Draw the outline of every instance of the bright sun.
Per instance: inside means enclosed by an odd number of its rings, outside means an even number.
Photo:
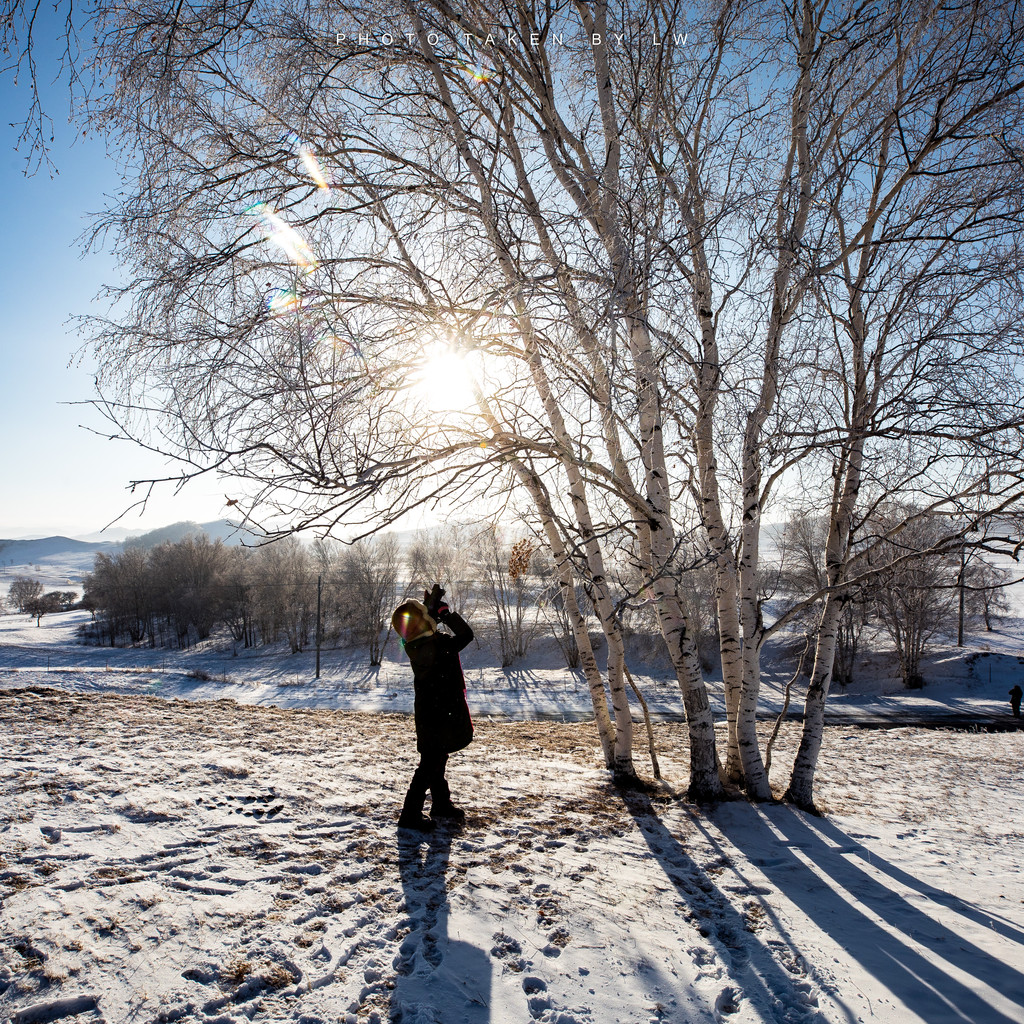
[[[451,346],[435,346],[426,360],[416,372],[416,391],[432,412],[461,412],[472,415],[478,411],[473,372],[468,362],[469,357]]]

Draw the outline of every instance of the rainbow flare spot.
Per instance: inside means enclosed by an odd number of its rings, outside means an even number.
[[[265,203],[258,203],[245,209],[246,213],[257,217],[262,221],[266,239],[273,242],[285,251],[291,261],[308,273],[315,269],[319,264],[307,242],[294,229],[290,227],[270,205]]]
[[[265,296],[265,307],[272,316],[279,316],[292,310],[299,309],[303,304],[301,295],[294,290],[282,288],[275,288]]]
[[[485,83],[490,81],[495,77],[496,73],[495,69],[491,66],[479,60],[475,61],[465,61],[461,63],[461,68],[465,72],[474,80],[479,83]]]
[[[321,189],[329,191],[330,187],[312,146],[304,142],[294,133],[290,133],[287,137],[288,142],[299,157],[311,180]]]
[[[433,633],[435,624],[426,609],[417,602],[409,601],[392,616],[392,624],[398,635],[403,647],[414,640]]]

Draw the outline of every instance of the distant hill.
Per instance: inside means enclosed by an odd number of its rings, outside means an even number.
[[[94,555],[99,552],[112,553],[122,550],[123,545],[150,548],[166,541],[176,542],[190,534],[205,534],[213,540],[220,539],[226,544],[241,544],[250,536],[226,519],[199,524],[194,522],[180,522],[142,534],[125,538],[93,541],[61,536],[26,539],[0,539],[0,565],[28,565],[52,561],[63,556],[76,556],[76,560],[85,555]]]
[[[103,551],[109,552],[119,549],[120,545],[115,542],[88,542],[62,536],[55,536],[46,538],[25,540],[0,540],[0,564],[27,565],[51,560],[58,556],[92,554]]]
[[[229,545],[241,545],[249,535],[227,519],[200,524],[190,521],[183,521],[139,535],[126,538],[123,543],[125,547],[151,548],[166,542],[176,543],[190,535],[206,535],[212,540],[219,540]]]

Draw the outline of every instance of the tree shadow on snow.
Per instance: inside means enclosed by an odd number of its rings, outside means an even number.
[[[938,888],[910,874],[899,867],[879,858],[847,835],[825,818],[803,821],[804,825],[822,836],[825,841],[834,845],[836,853],[854,856],[888,875],[906,887],[917,891],[929,901],[943,906],[987,929],[994,931],[1003,937],[1024,947],[1024,930],[1007,918],[983,910],[962,898]]]
[[[966,901],[938,890],[879,858],[827,821],[815,819],[813,825],[799,812],[787,807],[763,808],[736,805],[715,821],[738,849],[819,928],[867,972],[925,1021],[967,1021],[988,1024],[1015,1024],[1024,1019],[1024,974],[971,941],[969,936],[940,922],[860,865],[868,865],[931,901],[955,912],[975,926],[990,928],[1013,943],[1024,944],[1022,932],[1011,924],[997,920]],[[952,973],[949,968],[1000,993],[1015,1008],[1010,1016]],[[1020,948],[1015,950],[1014,961],[1019,962]]]
[[[387,673],[382,671],[383,665],[362,665],[359,670],[351,670],[345,674],[342,681],[350,690],[361,689],[372,689],[384,683],[388,678]]]
[[[818,1020],[812,986],[804,977],[803,958],[792,942],[777,941],[763,945],[749,928],[750,923],[735,907],[728,896],[716,884],[711,873],[726,866],[721,857],[718,864],[702,867],[693,860],[683,843],[665,826],[649,796],[643,791],[624,790],[623,798],[642,836],[678,892],[682,903],[688,908],[701,935],[713,945],[732,982],[733,999],[719,997],[715,1010],[719,1020],[739,1009],[734,1003],[743,997],[763,1011],[773,1012],[781,1009],[788,1021],[804,1017]],[[857,1015],[832,996],[851,1024],[858,1020]],[[751,895],[763,894],[764,890],[748,887]],[[730,887],[742,895],[741,887]]]
[[[505,684],[501,689],[514,691],[546,686],[545,681],[539,672],[529,668],[518,666],[509,666],[501,669]]]
[[[454,829],[451,825],[443,824],[427,836],[401,829],[398,833],[398,858],[409,932],[401,942],[395,961],[395,985],[392,991],[388,1018],[391,1024],[405,1024],[431,1021],[440,1024],[490,1024],[491,961],[486,950],[448,937],[449,908],[446,877]]]

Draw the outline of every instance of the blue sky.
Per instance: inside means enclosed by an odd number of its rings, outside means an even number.
[[[95,533],[136,501],[125,488],[131,478],[168,475],[168,467],[139,448],[97,437],[79,426],[103,430],[103,418],[88,406],[61,404],[86,401],[93,397],[93,364],[75,357],[83,342],[68,321],[77,314],[103,312],[104,306],[93,301],[103,284],[117,279],[116,263],[108,252],[83,254],[78,239],[89,223],[88,214],[103,208],[105,194],[117,193],[119,178],[101,140],[78,138],[68,119],[67,87],[49,84],[57,65],[44,50],[38,57],[55,135],[52,156],[58,175],[43,167],[31,177],[25,177],[25,153],[16,151],[18,131],[9,124],[23,118],[28,101],[25,83],[15,87],[11,74],[0,75],[0,91],[4,244],[0,250],[0,382],[0,537]],[[169,489],[152,502],[144,517],[133,511],[117,524],[138,532],[181,519],[212,520],[224,514],[222,490],[213,481],[173,497]]]

